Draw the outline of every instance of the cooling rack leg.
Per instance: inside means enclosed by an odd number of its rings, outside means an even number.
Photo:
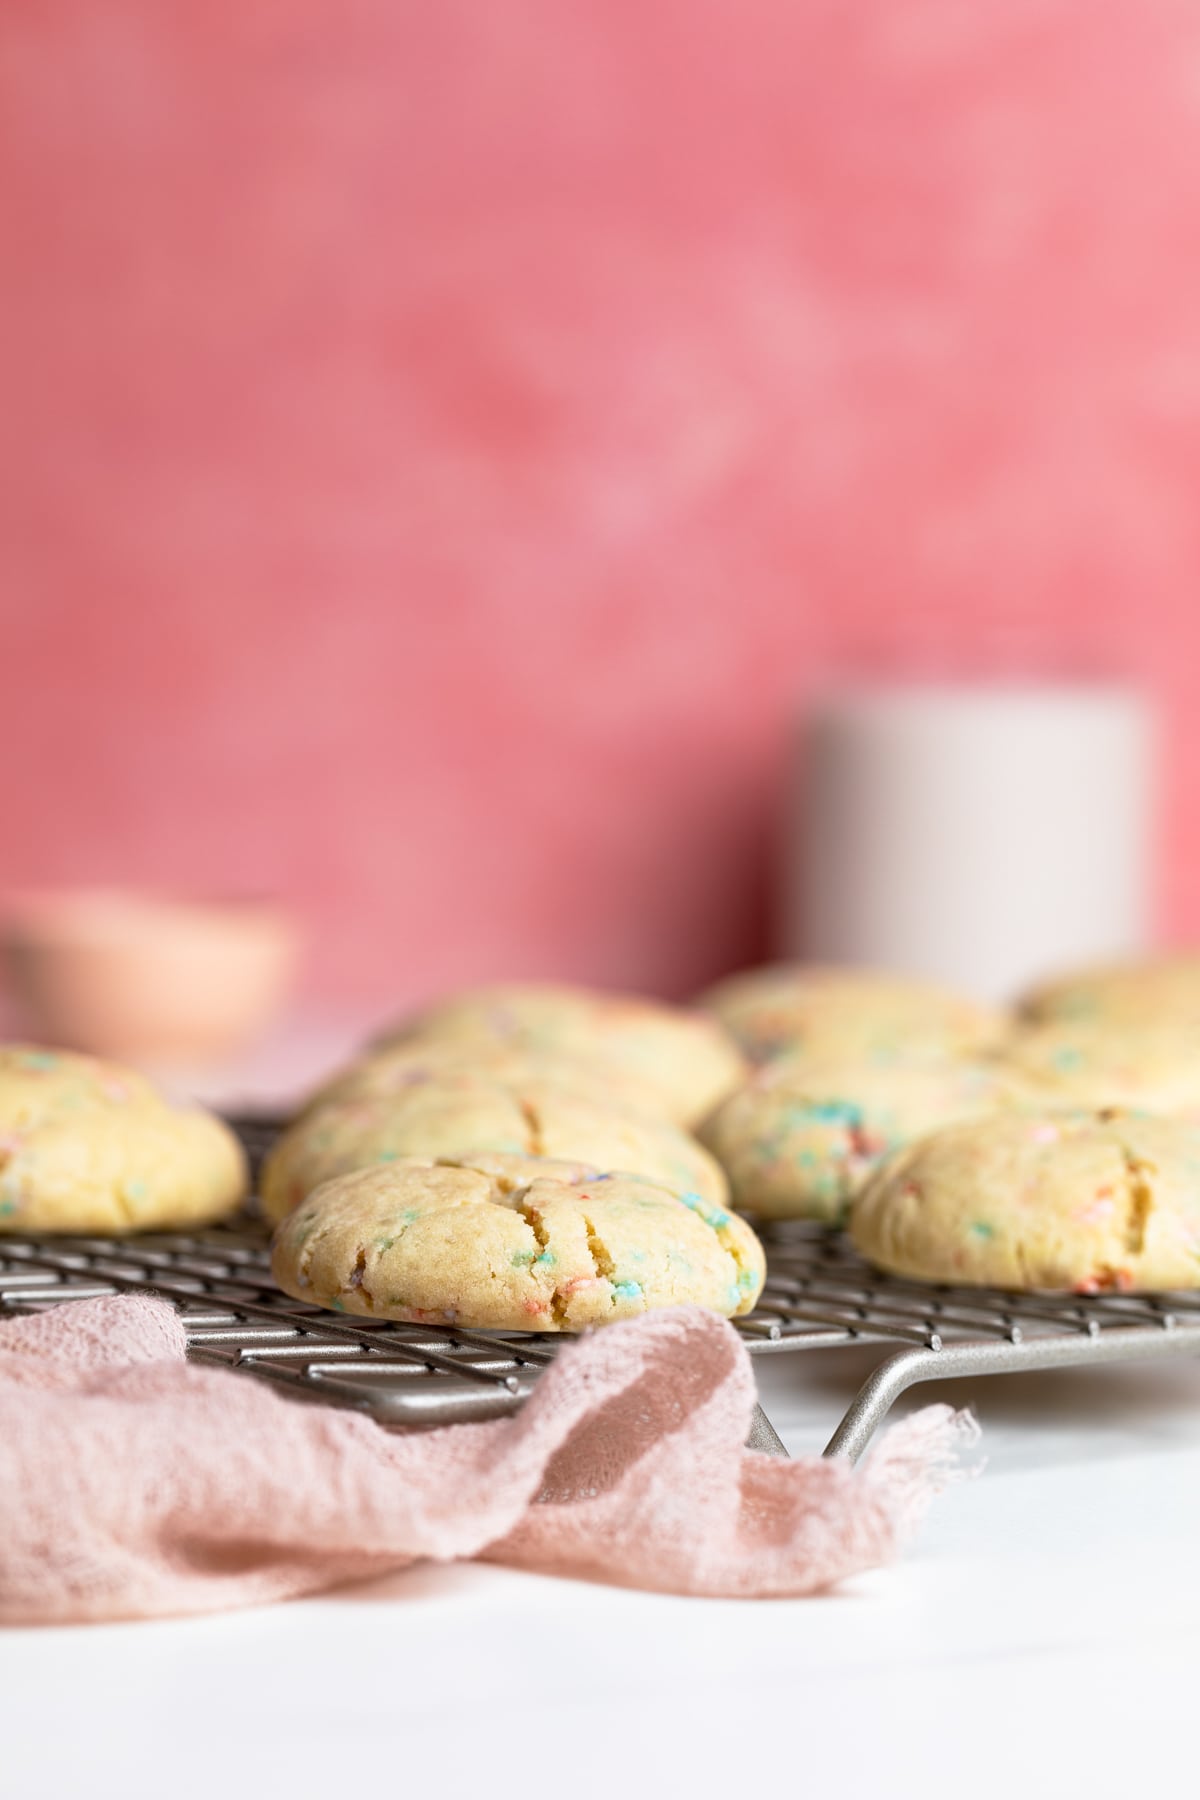
[[[844,1456],[856,1463],[880,1423],[901,1393],[933,1373],[933,1365],[946,1362],[945,1353],[918,1348],[898,1352],[880,1363],[860,1389],[825,1450],[825,1456]]]
[[[937,1351],[919,1348],[899,1352],[882,1362],[865,1382],[827,1447],[825,1455],[843,1455],[855,1462],[897,1397],[909,1387],[927,1379],[973,1378],[1039,1369],[1056,1369],[1151,1361],[1196,1356],[1197,1328],[1182,1326],[1168,1313],[1154,1330],[1119,1328],[1005,1342],[971,1342],[944,1346]]]
[[[787,1459],[788,1453],[761,1405],[756,1405],[746,1443],[747,1448]]]

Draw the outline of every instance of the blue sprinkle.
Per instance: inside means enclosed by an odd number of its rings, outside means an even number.
[[[626,1279],[613,1284],[614,1296],[624,1299],[634,1299],[642,1296],[643,1290],[638,1282]]]
[[[789,1108],[789,1115],[811,1121],[856,1127],[862,1124],[863,1115],[860,1107],[842,1100],[804,1102]]]
[[[730,1214],[718,1208],[713,1207],[694,1192],[689,1191],[679,1194],[680,1200],[700,1217],[714,1230],[720,1230],[730,1224]]]

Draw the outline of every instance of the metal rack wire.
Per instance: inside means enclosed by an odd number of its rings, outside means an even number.
[[[519,1406],[561,1342],[554,1337],[353,1319],[293,1300],[279,1291],[269,1274],[267,1230],[249,1214],[233,1224],[195,1233],[162,1233],[123,1238],[6,1236],[0,1240],[0,1314],[36,1310],[68,1300],[121,1292],[155,1292],[175,1304],[185,1324],[192,1359],[253,1374],[301,1398],[357,1408],[390,1425],[427,1426],[502,1416]],[[1083,1296],[934,1286],[883,1276],[863,1262],[841,1236],[814,1226],[788,1225],[767,1233],[768,1277],[759,1306],[736,1326],[754,1356],[876,1344],[884,1353],[834,1433],[825,1453],[857,1458],[898,1395],[917,1382],[1200,1353],[1200,1294]],[[241,1133],[254,1158],[272,1127],[241,1121]],[[761,1413],[750,1442],[781,1453],[782,1445]]]

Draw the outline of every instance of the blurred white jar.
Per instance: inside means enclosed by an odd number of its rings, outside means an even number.
[[[1143,696],[1118,686],[963,686],[868,687],[826,695],[809,711],[802,734],[786,825],[782,952],[789,957],[880,965],[936,979],[997,1000],[1053,969],[1145,950],[1152,930],[1157,783],[1154,709]]]

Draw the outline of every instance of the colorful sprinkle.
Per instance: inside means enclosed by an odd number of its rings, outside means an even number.
[[[1132,1272],[1125,1268],[1114,1268],[1105,1266],[1095,1274],[1077,1283],[1073,1291],[1083,1295],[1109,1291],[1129,1291],[1134,1286]]]
[[[722,1230],[730,1224],[731,1218],[729,1213],[712,1206],[694,1191],[686,1191],[678,1196],[682,1203],[701,1217],[703,1221],[715,1230]]]
[[[854,1126],[860,1125],[862,1121],[861,1108],[850,1102],[836,1100],[832,1101],[812,1103],[808,1109],[811,1116],[819,1121]]]

